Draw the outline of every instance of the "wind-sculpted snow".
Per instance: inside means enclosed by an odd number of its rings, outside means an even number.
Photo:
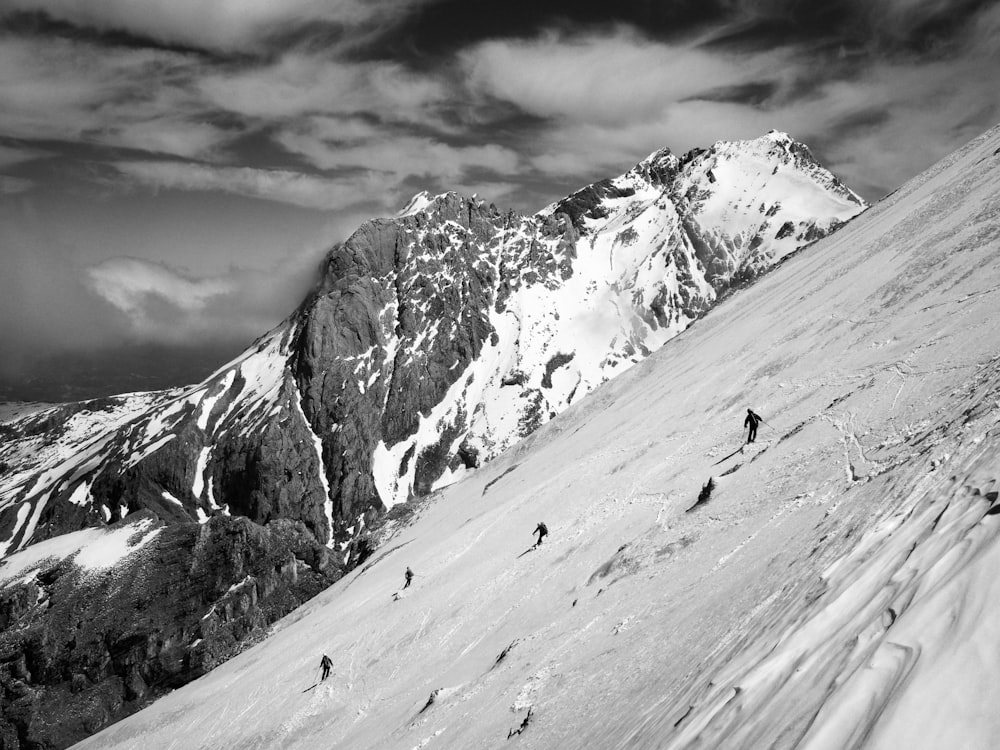
[[[995,707],[1000,645],[998,454],[1000,450],[1000,262],[1000,131],[994,129],[837,232],[721,303],[689,329],[624,374],[602,385],[493,462],[394,516],[395,531],[373,558],[281,622],[270,639],[80,745],[84,748],[242,747],[447,748],[517,746],[529,748],[986,748],[1000,745]],[[757,443],[740,449],[746,407],[764,416]],[[335,660],[331,678],[317,684],[316,669],[324,651]],[[550,535],[533,551],[531,531],[542,519]],[[406,565],[419,576],[401,591]],[[711,476],[713,490],[697,503]]]

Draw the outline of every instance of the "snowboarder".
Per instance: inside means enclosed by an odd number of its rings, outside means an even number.
[[[408,566],[405,572],[405,583],[403,587],[404,589],[409,587],[415,574],[412,571]]]
[[[332,667],[332,662],[330,658],[324,653],[320,664],[322,671],[321,681],[325,681],[329,675]]]
[[[745,419],[744,426],[749,428],[747,443],[754,443],[759,423],[762,421],[761,417],[748,408],[747,411],[747,416]]]
[[[543,537],[549,533],[545,524],[545,523],[540,521],[532,533],[533,534],[537,533],[539,535],[534,547],[538,547],[542,542]]]

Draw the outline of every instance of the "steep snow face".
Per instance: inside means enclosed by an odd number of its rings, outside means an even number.
[[[817,163],[808,148],[783,133],[773,131],[762,138],[737,143],[719,142],[710,150],[693,156],[682,170],[675,193],[685,196],[708,244],[725,246],[736,264],[749,263],[758,270],[809,242],[824,235],[853,216],[865,205],[863,200]],[[767,238],[766,245],[759,238]]]
[[[722,303],[685,333],[569,409],[492,464],[433,495],[373,558],[279,624],[269,640],[80,745],[84,748],[261,747],[437,748],[518,746],[533,748],[980,748],[1000,746],[996,701],[1000,608],[995,571],[1000,564],[997,453],[1000,448],[1000,341],[996,300],[1000,279],[996,250],[1000,229],[1000,131],[994,129],[845,227]],[[746,407],[764,416],[757,443],[740,450]],[[551,533],[538,550],[527,552],[536,521],[545,520]],[[335,661],[330,679],[314,684],[323,652]],[[407,565],[420,577],[395,600]],[[713,489],[695,505],[710,476]]]

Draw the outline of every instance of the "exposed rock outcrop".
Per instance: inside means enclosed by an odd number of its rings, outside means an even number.
[[[73,558],[55,559],[42,565],[21,580],[0,589],[0,746],[12,748],[63,748],[134,711],[160,695],[195,678],[264,635],[269,625],[336,580],[343,570],[300,522],[281,520],[262,527],[246,519],[220,516],[205,524],[192,523],[164,525],[147,544],[115,566],[96,571],[75,563]],[[154,518],[150,511],[129,518],[130,525],[143,516]]]

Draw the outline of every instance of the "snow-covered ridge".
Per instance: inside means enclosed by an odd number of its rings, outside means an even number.
[[[500,338],[471,363],[417,432],[401,443],[378,445],[373,466],[380,497],[388,506],[406,500],[413,491],[414,465],[402,457],[432,448],[441,436],[441,424],[457,429],[452,454],[463,448],[486,460],[497,455],[601,384],[646,357],[700,316],[731,283],[753,278],[781,258],[829,232],[861,211],[866,204],[815,161],[809,151],[785,134],[773,132],[755,140],[725,143],[678,158],[665,149],[655,152],[620,177],[591,186],[528,217],[516,217],[485,244],[471,229],[452,222],[440,227],[432,221],[447,203],[462,199],[452,193],[436,197],[417,213],[426,222],[413,238],[415,273],[436,279],[439,288],[455,281],[437,267],[441,256],[424,250],[430,237],[443,238],[442,251],[479,241],[496,271],[497,284],[488,305],[490,325]],[[464,475],[465,466],[453,461],[442,476],[443,483]],[[520,269],[513,279],[504,278],[503,269]]]
[[[427,191],[421,191],[413,196],[404,208],[400,212],[396,214],[397,218],[401,218],[413,215],[423,211],[436,199],[430,195]]]

